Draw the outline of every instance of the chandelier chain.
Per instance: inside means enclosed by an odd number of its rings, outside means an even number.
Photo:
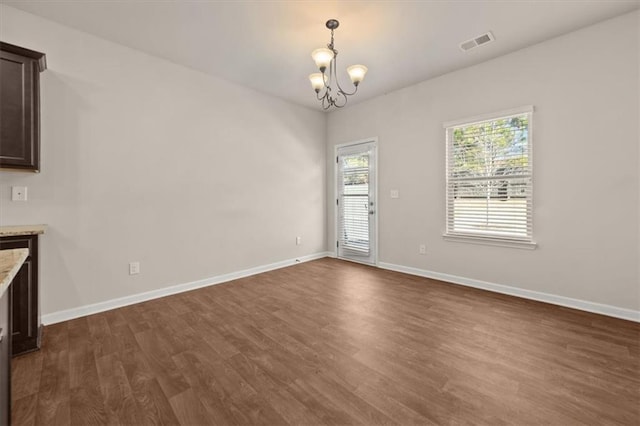
[[[334,29],[331,29],[331,40],[329,44],[326,46],[334,52],[334,54],[337,53],[334,48]]]

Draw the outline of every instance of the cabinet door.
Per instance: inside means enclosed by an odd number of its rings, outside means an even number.
[[[38,285],[38,236],[19,236],[17,237],[4,237],[0,239],[0,249],[29,248],[29,255],[13,280],[10,288],[12,311],[12,331],[11,335],[13,356],[38,349],[40,344],[39,339],[40,326],[39,320]]]
[[[0,49],[0,167],[30,170],[39,170],[39,79],[38,62],[33,59]]]
[[[15,355],[34,350],[38,348],[38,331],[39,327],[37,314],[38,310],[38,303],[37,287],[33,281],[33,260],[27,260],[22,266],[13,281],[10,288],[12,303],[12,354]]]
[[[10,344],[9,321],[9,303],[10,295],[8,289],[0,298],[0,426],[10,425],[10,410],[11,406],[10,402],[11,398],[10,377]]]

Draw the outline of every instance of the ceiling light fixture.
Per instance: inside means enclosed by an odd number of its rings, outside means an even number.
[[[310,74],[309,79],[317,95],[317,99],[322,102],[322,106],[325,111],[332,106],[339,108],[343,107],[347,102],[347,97],[356,93],[359,86],[368,70],[366,66],[362,65],[352,65],[347,68],[347,72],[352,82],[355,87],[353,92],[345,92],[340,86],[336,72],[336,65],[338,52],[334,46],[334,31],[339,25],[339,21],[335,19],[331,19],[326,22],[326,27],[331,30],[331,40],[327,47],[314,50],[311,55],[320,71],[321,72]]]

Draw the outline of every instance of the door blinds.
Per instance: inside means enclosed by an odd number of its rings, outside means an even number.
[[[370,158],[369,153],[357,153],[339,156],[338,165],[339,198],[338,203],[339,212],[338,235],[338,245],[342,250],[356,252],[362,255],[368,255],[370,250],[369,227],[370,206],[369,187],[369,164]]]

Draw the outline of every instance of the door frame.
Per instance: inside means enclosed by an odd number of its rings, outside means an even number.
[[[338,150],[341,148],[367,144],[372,144],[374,152],[374,171],[375,175],[373,192],[375,200],[375,207],[372,228],[373,226],[374,241],[371,247],[374,253],[373,259],[373,263],[361,262],[352,259],[340,258],[340,259],[372,266],[378,266],[379,260],[378,241],[379,237],[378,226],[378,220],[380,209],[378,184],[379,180],[378,154],[378,137],[370,137],[362,139],[334,145],[334,153],[333,157],[337,159],[338,155]],[[333,247],[334,257],[339,258],[337,244],[339,232],[338,207],[337,203],[333,201],[334,237]],[[338,177],[338,171],[337,162],[332,161],[334,173],[333,184],[333,199],[337,201],[338,195],[337,191]]]

